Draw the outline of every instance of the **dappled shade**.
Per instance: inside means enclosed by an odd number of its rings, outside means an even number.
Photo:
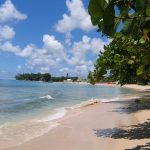
[[[122,138],[131,140],[138,139],[146,139],[150,138],[150,119],[145,122],[144,123],[131,126],[128,126],[123,128],[119,128],[115,127],[117,128],[99,129],[94,129],[95,135],[98,137],[107,137],[111,138],[118,139]]]
[[[113,112],[126,113],[132,113],[143,110],[149,110],[150,108],[150,95],[148,94],[144,94],[142,98],[137,99],[130,101],[132,100],[127,101],[123,101],[113,102],[115,103],[124,104],[118,108],[114,110],[113,111]]]
[[[128,150],[150,150],[150,142],[148,143],[147,143],[144,145],[139,145],[135,147],[130,149],[125,149]]]

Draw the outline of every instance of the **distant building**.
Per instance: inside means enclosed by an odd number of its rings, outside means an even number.
[[[68,80],[64,80],[64,82],[73,82],[73,80],[71,79],[66,79]]]

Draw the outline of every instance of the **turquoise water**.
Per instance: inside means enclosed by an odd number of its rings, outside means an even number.
[[[117,87],[96,86],[88,85],[71,84],[67,83],[54,83],[32,82],[22,81],[8,80],[0,80],[0,123],[9,122],[19,119],[21,119],[29,117],[36,115],[42,111],[51,110],[62,107],[66,107],[75,105],[84,101],[92,99],[111,99],[120,95],[133,93],[135,91]]]
[[[15,143],[18,144],[33,138],[42,134],[48,131],[52,127],[56,125],[51,122],[56,118],[58,118],[64,115],[66,111],[65,110],[66,107],[70,107],[92,99],[97,99],[100,101],[122,100],[120,98],[137,92],[136,91],[129,89],[117,87],[97,86],[77,84],[67,83],[54,83],[32,82],[11,80],[0,80],[0,140],[0,148],[11,146]],[[12,138],[12,134],[16,136],[15,138]],[[15,139],[15,141],[12,140]]]

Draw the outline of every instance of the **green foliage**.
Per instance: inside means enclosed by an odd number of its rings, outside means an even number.
[[[98,31],[109,37],[113,38],[113,41],[108,46],[103,49],[105,49],[104,53],[100,53],[95,65],[95,69],[93,73],[91,73],[93,78],[95,82],[102,81],[106,79],[105,75],[108,70],[110,70],[110,74],[109,79],[114,81],[118,81],[122,85],[126,83],[134,83],[147,84],[150,80],[150,0],[90,0],[89,6],[88,10],[91,17],[91,20],[94,25],[98,27]]]
[[[150,46],[150,42],[146,42],[144,45],[139,42],[136,41],[129,37],[125,37],[120,33],[116,35],[114,39],[107,47],[105,45],[105,51],[102,53],[100,53],[98,58],[95,64],[95,69],[93,73],[93,76],[95,80],[95,82],[103,81],[104,80],[104,76],[108,70],[110,70],[110,74],[109,78],[110,78],[114,81],[118,81],[122,85],[128,83],[134,83],[147,84],[150,80],[150,53],[146,49]]]
[[[149,37],[148,33],[150,32],[150,1],[148,0],[90,0],[89,7],[88,9],[90,14],[93,25],[99,26],[98,27],[98,31],[100,31],[105,35],[109,36],[110,37],[114,37],[120,24],[122,24],[121,32],[125,35],[131,36],[131,37],[135,39],[139,38],[139,39],[143,37],[143,40],[149,40],[150,35]]]
[[[20,74],[15,76],[16,80],[23,80],[32,81],[36,81],[51,82],[63,82],[63,81],[68,79],[68,76],[66,77],[63,76],[59,77],[52,77],[51,74],[47,73],[43,74],[39,73],[36,74],[32,73],[27,73],[23,74]],[[69,79],[70,79],[75,82],[76,81],[78,80],[78,77],[69,77]]]
[[[49,82],[51,79],[51,75],[48,73],[46,73],[42,75],[42,81],[47,82]]]
[[[90,71],[88,75],[88,80],[93,86],[95,84],[95,80],[92,72]]]
[[[20,74],[15,76],[16,80],[20,80],[35,81],[40,81],[49,82],[51,79],[51,75],[48,73],[43,74],[39,73],[35,74],[36,73],[26,73],[24,74]]]

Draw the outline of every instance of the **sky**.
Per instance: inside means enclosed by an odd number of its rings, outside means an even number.
[[[0,79],[14,78],[15,75],[21,73],[32,73],[30,72],[39,73],[37,72],[46,73],[50,73],[54,76],[64,76],[68,73],[71,77],[72,76],[86,77],[89,71],[93,70],[96,59],[98,57],[99,51],[104,51],[103,46],[109,44],[110,40],[105,37],[101,37],[101,33],[96,32],[97,29],[92,24],[87,10],[88,6],[89,0],[62,0],[58,1],[42,0],[0,0]]]

